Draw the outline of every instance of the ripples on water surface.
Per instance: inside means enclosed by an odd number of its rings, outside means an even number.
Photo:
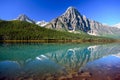
[[[1,42],[0,47],[0,80],[120,80],[120,44],[112,44],[100,45],[80,44],[44,44],[38,43],[40,44],[35,43],[13,44],[2,44]]]

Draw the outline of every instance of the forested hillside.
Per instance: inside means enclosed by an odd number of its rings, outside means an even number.
[[[111,41],[114,39],[100,37],[92,36],[89,35],[85,33],[78,34],[67,32],[63,32],[50,29],[48,29],[38,26],[37,25],[26,22],[20,21],[0,21],[0,40],[74,40],[89,41]]]

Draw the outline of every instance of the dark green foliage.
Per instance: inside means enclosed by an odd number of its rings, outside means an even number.
[[[78,40],[87,41],[98,40],[96,41],[103,40],[110,40],[107,38],[92,36],[91,36],[85,33],[77,34],[67,32],[63,32],[50,29],[43,28],[34,24],[28,23],[29,22],[17,21],[0,21],[0,39],[3,40]]]

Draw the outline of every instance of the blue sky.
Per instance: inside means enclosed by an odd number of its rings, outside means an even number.
[[[120,23],[120,0],[0,0],[0,18],[6,20],[10,20],[15,18],[19,15],[21,14],[25,14],[32,19],[37,20],[35,21],[41,20],[50,21],[55,18],[59,16],[64,13],[66,9],[70,6],[74,6],[80,13],[93,20],[95,20],[99,22],[107,24],[112,25],[119,23]]]

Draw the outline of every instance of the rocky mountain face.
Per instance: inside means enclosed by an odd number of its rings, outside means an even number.
[[[35,21],[31,19],[27,16],[23,14],[21,15],[19,15],[16,20],[25,21],[30,23],[34,23],[35,25]]]
[[[86,17],[81,15],[78,11],[76,11],[78,10],[73,7],[69,7],[65,13],[59,17],[51,21],[51,22],[48,26],[47,24],[47,28],[50,28],[60,30],[74,31],[79,30],[86,32],[90,30],[90,26],[88,22],[90,21],[86,18]]]
[[[106,25],[104,25],[98,22],[94,21],[89,21],[91,30],[90,29],[87,33],[91,35],[104,36],[108,36],[110,37],[114,36],[112,37],[116,36],[114,37],[119,37],[120,31],[120,29],[116,28],[117,27],[113,27]]]
[[[80,14],[78,10],[73,7],[69,7],[64,14],[63,14],[55,19],[54,19],[45,27],[48,28],[49,28],[57,30],[61,30],[64,31],[62,30],[74,32],[77,31],[82,31],[87,33],[91,35],[101,36],[110,35],[116,35],[120,34],[120,29],[113,27],[109,27],[111,26],[104,25],[96,21],[88,19],[87,17],[86,19],[86,16]]]

